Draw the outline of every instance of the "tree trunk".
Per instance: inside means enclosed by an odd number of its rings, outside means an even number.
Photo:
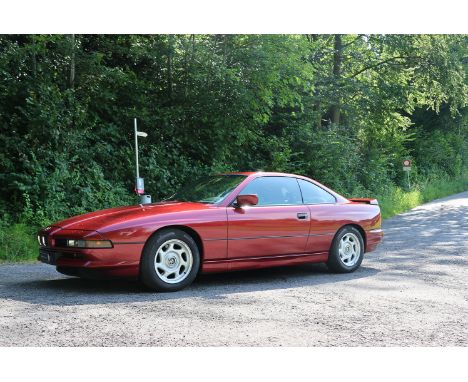
[[[316,113],[317,117],[315,125],[319,130],[322,126],[322,113],[323,113],[321,100],[319,98],[319,89],[317,89],[321,86],[319,81],[318,80],[315,84],[314,96],[315,100],[313,107],[313,109]],[[320,36],[319,34],[309,34],[311,35],[306,35],[309,42],[313,42],[315,43],[319,40]]]
[[[314,108],[317,113],[317,118],[316,125],[319,130],[322,126],[322,106],[320,101],[316,101],[314,107]]]
[[[185,87],[184,94],[186,100],[187,96],[188,96],[189,80],[193,64],[195,49],[195,35],[191,34],[189,38],[189,45],[186,49],[185,58],[186,56],[185,63],[185,81],[184,89]]]
[[[36,40],[34,34],[32,37],[33,52],[32,53],[32,65],[33,77],[36,78],[37,74],[37,65],[36,46]]]
[[[72,90],[73,89],[75,85],[75,36],[73,33],[71,36],[71,57],[70,66],[69,85]]]
[[[169,35],[169,45],[167,61],[168,81],[168,95],[169,99],[172,99],[173,93],[173,53],[174,35]]]
[[[335,87],[339,93],[339,85],[341,77],[343,54],[342,36],[337,33],[334,37],[334,44],[333,67],[333,75],[335,83]],[[340,104],[340,96],[338,93],[335,100],[331,108],[331,122],[334,124],[339,124],[341,115]]]

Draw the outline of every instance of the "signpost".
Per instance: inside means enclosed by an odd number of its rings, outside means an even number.
[[[407,175],[408,185],[409,190],[411,190],[410,177],[409,172],[410,174],[411,168],[411,160],[407,159],[406,158],[403,162],[403,171],[406,171]]]
[[[135,156],[136,174],[135,187],[135,191],[140,197],[140,201],[147,203],[152,201],[149,195],[144,195],[144,179],[139,177],[139,169],[138,146],[138,138],[139,136],[144,138],[147,137],[147,133],[138,131],[137,126],[137,118],[134,118],[134,122],[135,144]]]

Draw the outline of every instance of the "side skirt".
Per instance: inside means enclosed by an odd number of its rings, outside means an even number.
[[[250,257],[204,261],[202,265],[202,273],[221,272],[240,270],[256,269],[280,266],[293,265],[309,263],[315,263],[326,262],[328,259],[328,252],[318,252],[320,253],[308,254],[278,255],[276,256]]]

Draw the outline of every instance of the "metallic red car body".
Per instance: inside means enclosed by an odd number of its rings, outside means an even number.
[[[352,224],[362,233],[366,253],[374,250],[383,237],[380,209],[368,199],[347,199],[315,181],[298,175],[278,173],[254,172],[243,172],[246,177],[220,204],[209,204],[189,202],[166,202],[113,208],[77,216],[56,223],[38,232],[43,239],[39,259],[47,263],[53,256],[57,270],[65,274],[80,275],[92,274],[94,270],[99,274],[109,276],[138,277],[141,258],[145,244],[152,235],[162,229],[170,227],[181,229],[190,234],[198,245],[201,256],[201,272],[219,272],[306,263],[326,262],[334,236],[341,227]],[[312,182],[331,193],[337,199],[335,204],[323,204],[275,206],[252,206],[239,209],[231,206],[237,195],[251,180],[262,176],[277,176],[294,177]],[[62,239],[112,240],[113,247],[94,249],[62,248],[56,245]],[[297,213],[308,213],[306,220],[298,220]]]

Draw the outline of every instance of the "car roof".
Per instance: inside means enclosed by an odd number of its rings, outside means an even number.
[[[230,172],[219,174],[222,175],[242,175],[249,176],[254,175],[275,176],[288,176],[304,178],[300,175],[286,173],[276,172],[253,171],[245,171],[243,172]]]
[[[338,201],[347,201],[347,199],[333,190],[329,188],[317,181],[311,178],[305,176],[294,174],[288,173],[274,172],[252,171],[247,171],[245,172],[230,172],[219,174],[220,175],[243,175],[247,177],[246,180],[249,178],[253,178],[259,176],[273,176],[292,177],[301,179],[311,181],[317,185],[324,189],[336,197]]]

